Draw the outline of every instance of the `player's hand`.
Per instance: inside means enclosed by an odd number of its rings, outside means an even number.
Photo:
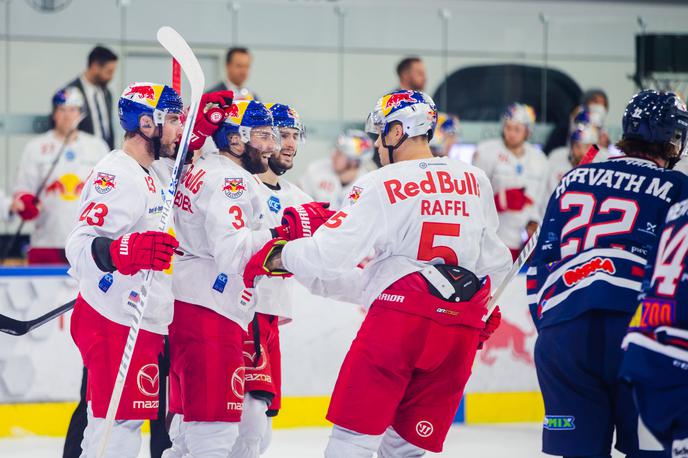
[[[530,221],[526,226],[526,230],[529,240],[533,235],[538,227],[538,223],[534,221]]]
[[[35,195],[28,193],[24,193],[17,197],[12,203],[10,211],[17,214],[25,221],[31,221],[38,217],[40,212],[40,202]]]
[[[328,209],[330,203],[324,202],[309,202],[293,207],[289,207],[284,210],[282,220],[282,225],[273,229],[277,236],[289,240],[293,240],[304,237],[309,237],[336,212]]]
[[[480,333],[479,338],[478,349],[482,349],[485,343],[497,329],[501,323],[501,311],[498,305],[493,311],[486,323],[484,329]]]
[[[256,253],[251,258],[245,267],[243,277],[245,288],[254,288],[256,277],[263,275],[272,276],[289,277],[293,275],[289,272],[284,270],[280,263],[275,263],[274,258],[280,254],[282,249],[287,242],[285,239],[277,238],[269,241]]]
[[[495,204],[498,212],[503,212],[508,210],[515,211],[520,211],[526,206],[533,204],[533,200],[527,195],[524,188],[514,188],[510,189],[502,190],[494,194]]]
[[[213,135],[228,116],[229,116],[234,95],[232,90],[225,90],[202,95],[189,146],[190,151],[201,149],[207,137]]]
[[[143,270],[163,271],[169,268],[175,249],[180,245],[174,236],[166,233],[155,231],[148,231],[143,233],[135,232],[127,234],[113,241],[109,249],[112,262],[119,273],[126,275],[133,275]]]

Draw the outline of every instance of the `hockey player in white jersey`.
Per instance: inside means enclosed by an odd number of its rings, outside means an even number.
[[[35,226],[31,235],[28,256],[28,264],[66,264],[65,243],[77,217],[80,193],[91,170],[109,151],[107,144],[101,139],[82,131],[73,131],[83,111],[84,98],[76,88],[67,88],[58,90],[52,100],[52,112],[53,128],[30,141],[26,146],[22,155],[14,187],[14,198],[13,209],[24,221],[34,221]],[[39,196],[34,195],[45,180],[45,184]],[[66,140],[68,145],[62,149]],[[53,162],[55,166],[51,172]]]
[[[373,154],[373,143],[366,133],[361,131],[351,129],[342,133],[337,139],[331,158],[318,160],[310,164],[299,181],[299,186],[316,201],[329,202],[331,210],[339,210],[347,201],[352,189],[353,183],[367,172],[362,164],[366,160],[371,158]]]
[[[176,259],[173,289],[175,300],[173,321],[169,328],[171,371],[170,411],[177,414],[171,430],[172,448],[165,452],[165,457],[180,457],[227,458],[236,439],[244,401],[244,362],[243,351],[244,333],[253,319],[254,307],[241,307],[238,296],[243,287],[241,276],[246,262],[265,242],[278,235],[291,237],[303,232],[303,227],[284,225],[271,228],[262,226],[264,211],[259,182],[252,174],[265,172],[271,155],[279,149],[279,132],[273,125],[271,113],[262,103],[255,101],[239,101],[231,106],[229,117],[212,138],[220,153],[202,155],[185,173],[175,198],[175,225],[182,255]],[[303,223],[313,228],[318,224],[311,220]]]
[[[502,281],[512,262],[507,248],[497,236],[497,216],[490,182],[481,170],[469,164],[432,156],[428,143],[436,123],[436,108],[430,97],[420,92],[399,90],[381,97],[367,123],[379,136],[376,142],[383,167],[366,175],[353,185],[359,190],[353,203],[335,214],[315,236],[294,241],[272,240],[251,259],[243,276],[247,288],[255,285],[256,276],[289,273],[314,289],[323,286],[341,297],[347,292],[350,298],[370,308],[341,368],[327,416],[335,425],[324,455],[329,458],[371,458],[376,451],[380,457],[421,457],[425,450],[440,452],[460,401],[478,347],[497,326],[500,314],[496,311],[485,324],[482,320],[492,287]],[[354,268],[370,251],[376,254],[362,271]]]
[[[88,422],[82,443],[83,457],[96,457],[105,429],[105,417],[133,314],[128,310],[127,299],[136,301],[143,278],[142,270],[162,271],[170,267],[174,249],[179,245],[173,236],[156,231],[163,208],[163,190],[160,180],[150,167],[156,158],[173,155],[181,130],[182,101],[171,87],[150,83],[133,83],[126,88],[119,100],[120,123],[125,132],[124,142],[121,150],[112,151],[95,166],[82,191],[78,221],[67,241],[66,254],[71,265],[70,274],[79,281],[79,292],[71,321],[71,334],[80,352],[87,371]],[[141,327],[105,456],[110,457],[138,457],[141,440],[140,429],[143,420],[156,418],[158,408],[158,356],[162,349],[163,337],[172,318],[170,283],[170,275],[156,274]]]
[[[511,252],[515,260],[523,245],[536,229],[541,219],[541,200],[544,193],[545,176],[547,169],[547,160],[543,153],[527,141],[530,131],[535,120],[535,114],[531,106],[515,103],[508,106],[502,118],[503,124],[502,138],[479,143],[474,157],[474,164],[485,171],[491,183],[495,193],[494,197],[500,221],[498,233]]]
[[[267,450],[271,440],[272,428],[272,418],[277,415],[281,407],[281,358],[279,326],[292,320],[292,279],[270,278],[262,282],[257,292],[256,314],[244,337],[245,393],[243,409],[238,436],[229,458],[256,458]],[[267,170],[255,177],[261,181],[258,189],[263,207],[262,227],[267,228],[280,226],[285,209],[313,201],[302,190],[283,177],[285,172],[292,168],[298,145],[304,141],[304,129],[297,112],[289,106],[282,104],[267,104],[281,137],[281,149],[270,157]]]

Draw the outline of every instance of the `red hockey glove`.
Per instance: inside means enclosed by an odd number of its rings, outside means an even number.
[[[161,271],[169,268],[175,248],[179,246],[178,241],[172,236],[166,233],[154,231],[148,231],[143,233],[135,232],[124,235],[112,242],[109,249],[112,262],[119,273],[126,275],[133,275],[142,270],[149,270]]]
[[[501,311],[498,305],[493,311],[486,323],[484,329],[480,333],[479,340],[478,349],[482,349],[484,344],[491,336],[497,329],[501,323]]]
[[[293,207],[289,207],[284,210],[282,220],[282,225],[273,229],[277,236],[289,240],[294,240],[299,238],[312,236],[314,232],[332,216],[335,212],[328,209],[330,203],[324,202],[309,202]]]
[[[494,197],[496,206],[498,212],[503,212],[508,210],[517,211],[522,210],[525,206],[534,204],[532,200],[525,192],[525,188],[512,188],[495,193]]]
[[[40,210],[38,206],[40,202],[36,196],[32,194],[26,193],[17,198],[16,209],[17,214],[25,221],[30,221],[38,217]]]
[[[232,91],[226,90],[205,94],[202,96],[189,145],[189,150],[193,151],[201,148],[208,136],[212,136],[229,115],[234,95]]]
[[[285,278],[292,276],[290,272],[283,270],[270,270],[267,265],[269,260],[275,255],[280,253],[287,241],[287,240],[277,238],[269,241],[257,252],[253,255],[245,267],[243,277],[244,283],[246,288],[255,288],[255,278],[262,275],[271,276],[277,276]]]

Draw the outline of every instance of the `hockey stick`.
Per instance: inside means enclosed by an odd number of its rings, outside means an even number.
[[[180,65],[190,84],[191,90],[190,106],[182,134],[170,184],[166,192],[162,214],[158,227],[159,231],[166,232],[172,215],[174,198],[186,159],[190,139],[205,83],[203,71],[192,50],[183,38],[172,27],[164,26],[157,31],[157,38],[159,42],[172,56]],[[140,296],[133,291],[126,305],[132,309],[134,315],[130,328],[116,380],[107,410],[105,429],[99,448],[98,457],[102,458],[105,453],[123,391],[144,312],[154,271],[148,270],[140,289]]]
[[[47,173],[44,177],[34,194],[37,199],[43,190],[65,151],[68,145],[68,143],[71,137],[77,130],[79,125],[86,117],[86,115],[82,113],[76,121],[74,125],[67,134],[62,144]],[[0,256],[0,264],[3,264],[9,252],[14,245],[20,234],[26,221],[22,220],[19,226],[10,240],[6,243]]]
[[[483,318],[483,321],[486,321],[493,311],[496,306],[499,299],[508,285],[519,272],[536,247],[540,232],[541,225],[539,225],[524,247],[504,279],[497,289],[487,305],[487,312]],[[582,159],[579,165],[584,165],[593,161],[599,151],[599,147],[593,144]]]
[[[39,317],[32,320],[24,321],[19,320],[0,314],[0,332],[16,336],[20,336],[25,334],[60,316],[73,309],[76,301],[75,299],[62,305]]]

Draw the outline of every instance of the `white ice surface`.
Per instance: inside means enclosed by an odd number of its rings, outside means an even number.
[[[466,425],[453,427],[446,441],[443,453],[439,454],[428,453],[427,457],[436,456],[459,458],[535,458],[548,456],[540,453],[541,437],[541,426],[536,424],[516,424],[512,425]],[[328,440],[329,428],[305,428],[303,429],[282,429],[274,431],[272,446],[263,458],[318,458],[323,456],[323,451]],[[59,438],[27,437],[0,440],[0,458],[53,458],[61,456],[63,440]],[[139,458],[148,458],[148,440],[146,436]],[[617,452],[612,457],[622,457]]]

